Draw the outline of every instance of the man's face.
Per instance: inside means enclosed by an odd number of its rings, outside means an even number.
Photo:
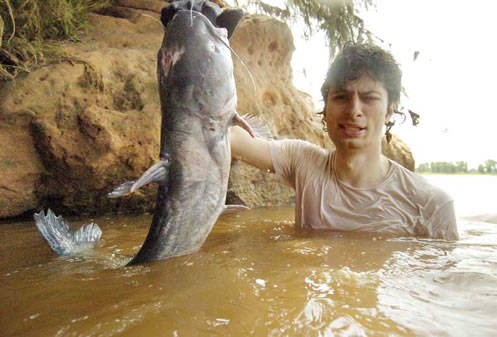
[[[382,82],[376,81],[367,75],[364,74],[356,80],[349,82],[342,88],[337,88],[333,83],[330,87],[325,110],[325,119],[329,136],[336,146],[338,150],[376,150],[380,148],[381,141],[383,134],[383,127],[390,118],[393,110],[393,105],[388,106],[388,94]]]

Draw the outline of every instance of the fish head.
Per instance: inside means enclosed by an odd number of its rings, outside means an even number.
[[[158,77],[162,116],[161,139],[161,157],[169,152],[173,168],[176,164],[183,168],[182,175],[191,178],[207,167],[218,167],[222,184],[225,188],[228,180],[231,157],[229,139],[230,126],[235,125],[247,126],[247,123],[239,123],[244,120],[237,114],[237,96],[229,38],[244,13],[238,9],[228,9],[222,10],[208,1],[179,1],[165,7],[162,12],[161,19],[165,27],[165,35],[158,53]],[[191,158],[196,158],[196,164],[192,164]]]
[[[233,72],[233,63],[228,39],[244,13],[240,10],[221,10],[208,1],[193,2],[193,4],[201,7],[191,9],[192,2],[185,1],[179,1],[163,8],[161,19],[165,26],[165,36],[158,54],[158,74],[163,120],[162,133],[167,135],[180,130],[182,134],[191,134],[202,140],[207,149],[213,149],[220,162],[226,162],[225,158],[229,156],[229,146],[227,142],[228,129],[236,118],[236,107],[237,103],[236,88]]]
[[[228,37],[229,39],[243,16],[243,12],[241,9],[229,8],[222,9],[215,3],[211,1],[199,0],[179,0],[177,1],[173,1],[164,7],[161,12],[161,20],[165,28],[179,11],[183,11],[185,10],[193,12],[202,13],[214,26],[227,29]]]
[[[209,113],[214,114],[222,112],[221,105],[228,101],[232,102],[232,98],[236,95],[230,46],[228,40],[243,15],[243,11],[239,9],[222,9],[213,2],[196,0],[182,0],[173,2],[163,8],[161,15],[161,20],[165,28],[165,35],[158,56],[158,75],[162,107],[172,102],[179,102],[198,105],[197,109],[191,106],[192,111],[198,110],[201,114]]]

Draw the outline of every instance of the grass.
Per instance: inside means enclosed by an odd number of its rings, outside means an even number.
[[[20,72],[29,72],[33,67],[45,63],[47,60],[61,55],[58,45],[62,40],[77,41],[81,33],[88,27],[88,13],[109,6],[113,0],[0,0],[0,13],[3,23],[3,29],[2,42],[0,46],[0,80],[7,80],[15,78]]]

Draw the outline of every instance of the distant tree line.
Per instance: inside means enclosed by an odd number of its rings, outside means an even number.
[[[460,173],[467,173],[490,174],[497,174],[497,161],[493,160],[487,160],[476,168],[468,169],[467,162],[463,161],[451,162],[437,162],[423,163],[419,165],[416,169],[417,172],[424,173],[447,173],[451,174]]]

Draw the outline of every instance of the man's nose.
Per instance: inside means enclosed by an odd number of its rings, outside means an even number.
[[[362,116],[363,112],[362,111],[362,103],[358,94],[353,94],[349,101],[349,106],[347,110],[347,112],[350,116],[351,117],[358,117]]]

